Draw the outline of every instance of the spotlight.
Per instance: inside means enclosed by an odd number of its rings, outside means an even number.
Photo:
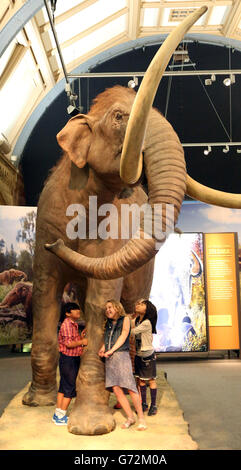
[[[241,154],[241,148],[237,148],[237,150],[236,150],[238,154]]]
[[[227,78],[223,80],[223,84],[226,86],[230,86],[231,84],[231,79],[229,78]]]
[[[70,104],[67,108],[67,113],[72,117],[76,116],[76,115],[80,114],[80,110],[74,106]]]
[[[229,147],[227,144],[226,147],[223,148],[223,151],[224,153],[228,153],[229,151]]]
[[[205,79],[205,84],[206,86],[211,85],[212,85],[212,80],[210,79]]]
[[[133,77],[133,79],[128,82],[128,87],[131,88],[135,88],[138,84],[138,79],[137,77]]]
[[[204,150],[203,154],[204,152],[204,155],[208,156],[207,155],[211,152],[211,146],[208,146],[208,148]]]
[[[213,82],[216,81],[216,75],[214,74],[212,74],[210,78],[206,79],[205,80],[205,84],[206,86],[211,85],[212,85]]]
[[[223,84],[226,86],[230,86],[230,85],[235,83],[235,75],[231,74],[229,74],[231,75],[223,80]]]

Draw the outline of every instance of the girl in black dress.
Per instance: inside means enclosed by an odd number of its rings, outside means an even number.
[[[148,408],[146,397],[146,384],[149,383],[151,398],[151,404],[148,413],[149,417],[157,413],[156,398],[157,394],[156,373],[156,357],[152,343],[153,339],[153,333],[156,333],[157,313],[156,307],[148,299],[141,299],[135,303],[135,310],[136,318],[132,322],[132,332],[135,336],[136,340],[135,373],[135,375],[138,379],[142,401],[142,407],[145,412]]]

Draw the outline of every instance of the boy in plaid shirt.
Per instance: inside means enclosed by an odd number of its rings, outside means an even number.
[[[77,321],[80,317],[80,307],[75,303],[68,302],[64,307],[66,317],[61,326],[58,337],[59,348],[60,356],[59,360],[60,380],[59,390],[57,396],[57,404],[55,412],[52,419],[56,425],[67,425],[68,417],[67,419],[66,412],[71,401],[76,395],[76,391],[75,386],[80,364],[80,357],[83,352],[83,348],[87,345],[88,341],[85,337],[86,331],[84,330],[79,334]]]

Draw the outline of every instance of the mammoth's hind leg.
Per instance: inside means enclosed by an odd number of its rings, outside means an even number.
[[[87,328],[88,346],[84,354],[81,359],[81,365],[77,379],[76,385],[77,395],[74,406],[69,418],[68,429],[71,433],[86,435],[95,435],[109,433],[115,428],[115,421],[112,413],[108,405],[109,399],[109,393],[105,388],[105,378],[104,363],[97,354],[103,342],[104,324],[105,318],[104,314],[106,301],[110,299],[114,299],[119,300],[123,281],[122,279],[104,281],[100,280],[89,279],[85,305],[85,316],[87,323]]]
[[[56,403],[57,388],[56,383],[56,371],[59,357],[57,339],[57,326],[59,321],[61,300],[64,284],[57,280],[53,275],[49,276],[44,275],[34,283],[33,292],[33,332],[31,358],[32,372],[32,381],[28,391],[24,396],[22,400],[23,404],[31,406],[46,405],[52,405]]]

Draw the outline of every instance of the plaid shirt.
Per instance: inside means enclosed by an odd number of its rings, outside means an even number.
[[[62,324],[59,333],[58,338],[59,348],[59,352],[60,352],[68,356],[78,356],[82,355],[83,349],[83,347],[79,346],[77,346],[73,348],[66,348],[68,344],[74,341],[80,341],[81,339],[78,330],[78,324],[69,318],[66,318]]]

